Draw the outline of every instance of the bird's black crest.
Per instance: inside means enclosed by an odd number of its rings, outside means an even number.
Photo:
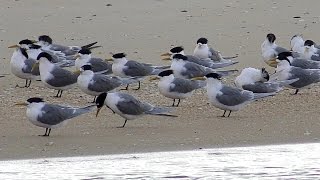
[[[187,60],[187,57],[181,54],[175,54],[173,57],[173,59],[180,59]]]
[[[310,46],[314,45],[314,42],[311,40],[306,40],[304,44],[304,46]]]
[[[41,52],[37,57],[37,61],[38,60],[43,57],[46,58],[51,62],[52,60],[52,56],[49,54],[45,52]]]
[[[107,95],[106,91],[105,93],[101,93],[96,99],[95,103],[96,103],[97,108],[99,108],[103,107],[105,100],[107,96]]]
[[[268,35],[267,33],[267,39],[270,40],[268,41],[272,43],[276,40],[276,36],[272,33],[269,33]]]
[[[116,59],[121,58],[127,57],[126,56],[126,54],[124,53],[117,53],[112,56],[112,57]]]
[[[42,35],[38,37],[38,40],[41,41],[48,42],[46,43],[52,44],[53,41],[52,40],[48,35]]]
[[[87,55],[91,54],[91,51],[90,50],[86,48],[82,48],[78,53],[83,54],[87,54]]]
[[[32,44],[28,47],[30,47],[30,49],[40,49],[42,47],[40,45]]]
[[[282,60],[288,60],[287,56],[288,58],[288,56],[292,56],[292,52],[281,52],[280,54],[279,52],[277,59]]]
[[[36,97],[32,97],[33,98],[30,98],[26,101],[30,103],[35,103],[44,102],[42,98]]]
[[[207,39],[202,37],[203,38],[199,38],[197,41],[197,45],[199,43],[203,44],[207,44],[208,42],[208,40]]]
[[[173,48],[169,51],[172,53],[179,53],[185,49],[181,46],[178,46]]]
[[[33,42],[32,41],[28,39],[23,39],[25,40],[21,40],[19,43],[20,45],[23,44],[30,45],[28,44],[33,44]]]
[[[22,48],[20,48],[21,53],[28,59],[28,55],[26,51],[26,49]]]
[[[220,80],[221,79],[221,75],[216,73],[210,73],[205,76],[208,78],[212,78]]]
[[[166,70],[161,72],[157,75],[161,77],[168,76],[172,74],[173,74],[173,70]]]
[[[92,70],[92,66],[88,64],[84,65],[81,67],[83,70]]]

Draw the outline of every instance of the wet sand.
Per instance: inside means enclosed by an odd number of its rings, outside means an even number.
[[[47,102],[80,106],[86,105],[93,99],[76,88],[65,92],[62,99],[53,98],[56,92],[44,87],[41,82],[34,82],[29,89],[14,88],[18,82],[21,86],[25,82],[10,74],[9,62],[13,50],[6,47],[29,37],[36,39],[38,35],[48,34],[58,43],[72,45],[82,45],[96,41],[104,47],[94,51],[96,57],[110,58],[109,52],[127,52],[128,58],[160,65],[169,63],[160,60],[160,54],[169,50],[171,45],[184,45],[187,54],[191,54],[198,38],[202,36],[209,38],[209,44],[226,55],[238,54],[240,63],[228,68],[260,67],[267,66],[261,61],[260,46],[267,33],[272,32],[277,35],[277,44],[288,47],[291,36],[301,32],[306,39],[312,38],[316,41],[319,24],[318,8],[320,3],[316,0],[308,2],[288,0],[269,2],[257,2],[252,0],[240,1],[188,1],[150,0],[124,1],[36,1],[29,1],[5,1],[0,8],[0,52],[1,56],[0,73],[7,76],[1,79],[0,96],[1,100],[0,109],[0,159],[38,158],[43,157],[93,155],[124,153],[177,150],[189,150],[203,148],[234,146],[249,146],[267,144],[278,144],[312,142],[318,142],[320,136],[319,105],[319,96],[320,88],[317,84],[295,96],[291,95],[295,90],[286,89],[276,96],[255,102],[238,112],[233,112],[230,118],[219,118],[224,112],[208,104],[205,90],[197,90],[193,97],[182,101],[179,107],[174,109],[179,118],[172,118],[145,116],[134,121],[129,121],[124,129],[115,128],[123,124],[123,119],[105,108],[97,118],[93,112],[71,120],[65,127],[52,130],[50,137],[38,137],[45,129],[34,126],[26,119],[25,108],[12,106],[33,96],[43,97]],[[156,83],[145,80],[140,91],[131,90],[127,91],[142,100],[158,105],[167,106],[171,105],[172,101],[161,96],[158,91]],[[232,84],[234,76],[226,78],[225,83]]]

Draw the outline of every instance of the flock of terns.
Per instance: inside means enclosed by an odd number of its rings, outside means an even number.
[[[275,68],[275,73],[269,74],[264,68],[258,69],[249,67],[242,70],[235,80],[235,86],[228,86],[219,81],[224,77],[238,72],[238,70],[216,70],[239,63],[234,59],[238,56],[225,57],[219,52],[210,47],[206,38],[198,38],[196,46],[192,55],[186,55],[182,46],[172,47],[169,52],[161,55],[162,59],[172,61],[170,66],[158,66],[127,59],[125,52],[112,54],[112,59],[104,59],[93,57],[91,50],[99,47],[96,42],[82,46],[67,46],[54,44],[52,38],[46,35],[39,36],[37,41],[27,39],[21,40],[18,44],[9,47],[15,49],[11,58],[10,66],[12,74],[25,80],[25,88],[30,87],[32,81],[41,81],[47,88],[54,89],[58,91],[55,97],[61,97],[63,92],[77,86],[86,94],[94,97],[93,104],[81,108],[47,103],[41,98],[37,97],[28,98],[26,102],[15,104],[27,106],[27,116],[31,123],[46,129],[44,136],[49,136],[52,128],[56,128],[65,124],[71,118],[90,112],[97,106],[96,117],[104,105],[126,120],[121,127],[125,127],[128,120],[132,120],[144,115],[154,115],[176,117],[172,112],[172,108],[155,106],[145,102],[140,101],[130,94],[120,92],[119,88],[124,86],[127,91],[130,84],[138,83],[137,91],[141,86],[141,81],[148,76],[150,81],[159,80],[158,85],[160,94],[173,100],[172,106],[179,106],[180,100],[190,97],[195,89],[206,88],[209,101],[215,107],[224,110],[223,117],[230,116],[231,112],[240,110],[246,105],[258,99],[275,95],[285,87],[295,89],[295,95],[301,89],[320,81],[320,48],[311,40],[303,40],[301,35],[294,35],[290,42],[291,50],[279,46],[275,43],[276,35],[269,33],[261,46],[263,60],[270,66]],[[72,67],[75,66],[76,71],[70,71],[65,67]]]

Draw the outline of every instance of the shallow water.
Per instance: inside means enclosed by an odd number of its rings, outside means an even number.
[[[115,155],[82,157],[70,157],[6,161],[0,161],[0,179],[320,179],[320,144],[296,144],[294,145],[288,145],[249,147],[210,149],[197,151],[163,152],[136,154]]]

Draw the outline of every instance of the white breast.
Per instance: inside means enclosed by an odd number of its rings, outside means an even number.
[[[84,72],[82,73],[78,76],[77,83],[80,89],[85,93],[89,95],[96,96],[100,94],[100,92],[93,92],[88,89],[89,82],[90,83],[92,83],[92,78],[94,75],[94,73],[92,72]]]
[[[209,47],[204,45],[202,46],[204,47],[199,48],[198,46],[195,48],[194,53],[193,55],[201,59],[205,59],[209,57]]]
[[[185,62],[182,60],[178,60],[174,59],[173,61],[172,59],[171,67],[170,67],[173,71],[174,72],[174,76],[180,78],[186,78],[180,74],[186,71],[186,70],[185,66],[184,68]]]
[[[122,61],[117,62],[115,61],[112,65],[112,71],[114,75],[122,77],[126,77],[126,76],[123,71],[123,70],[125,67],[126,62]]]

